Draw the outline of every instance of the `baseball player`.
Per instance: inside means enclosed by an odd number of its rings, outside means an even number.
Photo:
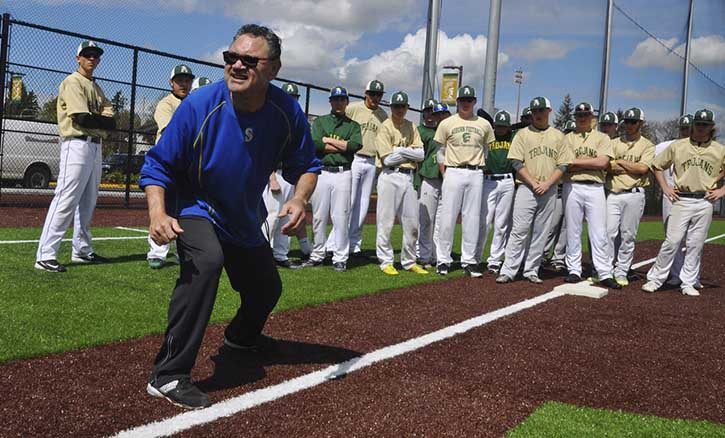
[[[181,64],[173,68],[171,72],[169,81],[171,88],[171,93],[160,100],[156,107],[154,115],[154,119],[157,125],[157,131],[155,143],[157,144],[164,130],[170,121],[174,113],[184,98],[186,98],[191,91],[195,77],[190,69],[187,65]],[[149,244],[149,250],[147,254],[147,261],[150,268],[155,269],[160,269],[165,265],[165,261],[169,251],[169,244],[158,245],[149,235],[147,239]]]
[[[391,96],[391,117],[383,122],[377,136],[377,157],[382,169],[378,178],[377,191],[378,196],[376,212],[377,233],[376,238],[376,252],[381,270],[388,275],[398,275],[397,269],[393,266],[394,254],[391,242],[391,234],[395,219],[397,216],[402,226],[403,238],[400,258],[403,269],[418,274],[428,274],[428,272],[416,263],[415,244],[417,240],[419,226],[417,197],[413,185],[413,177],[418,163],[424,160],[424,151],[419,132],[413,124],[405,118],[408,108],[408,94],[399,90]]]
[[[435,112],[436,106],[440,110],[444,109],[433,99],[429,99],[424,105],[422,113],[423,123],[417,128],[423,143],[425,156],[416,175],[416,179],[419,179],[419,220],[418,257],[424,268],[434,267],[437,256],[433,238],[437,213],[439,209],[439,205],[442,177],[436,157],[437,153],[437,146],[434,140],[435,132],[439,122],[441,111]]]
[[[312,137],[316,147],[318,158],[321,158],[323,168],[311,200],[313,215],[313,228],[314,244],[312,253],[309,258],[302,266],[317,266],[323,263],[325,256],[327,222],[329,216],[337,230],[333,235],[335,241],[333,259],[333,266],[336,271],[342,272],[346,271],[348,256],[348,227],[350,215],[350,199],[352,178],[351,167],[355,152],[362,147],[360,125],[346,116],[345,109],[350,101],[346,88],[338,86],[331,90],[329,100],[331,108],[331,113],[317,118],[312,125]]]
[[[665,141],[660,143],[655,146],[655,157],[662,153],[667,147],[678,139],[688,138],[690,137],[693,117],[691,114],[686,114],[678,119],[678,135],[677,139]],[[684,243],[686,240],[686,234],[683,238],[683,242],[680,246],[680,250],[676,252],[671,271],[667,283],[677,286],[680,285],[679,275],[684,261]],[[666,232],[668,219],[672,208],[672,203],[668,197],[663,195],[662,198],[662,214],[664,227]],[[674,186],[674,181],[672,172],[672,168],[663,170],[663,175],[667,183],[672,187]]]
[[[195,77],[192,83],[191,90],[192,92],[203,86],[211,84],[212,81],[209,78],[205,77]]]
[[[524,265],[524,278],[533,283],[541,283],[538,273],[556,199],[556,185],[566,171],[568,166],[573,160],[573,154],[569,148],[564,147],[562,132],[548,124],[551,111],[550,101],[544,97],[535,97],[529,105],[532,112],[532,125],[517,132],[513,140],[508,156],[517,174],[518,185],[514,199],[512,228],[505,250],[505,260],[496,283],[507,283],[513,281],[524,259],[526,241],[531,237]]]
[[[381,125],[387,118],[387,114],[379,105],[384,93],[384,84],[376,79],[367,83],[365,90],[365,97],[364,101],[353,103],[347,106],[346,115],[354,121],[360,124],[362,135],[363,146],[356,154],[351,167],[352,173],[351,214],[349,229],[349,251],[354,255],[361,252],[362,242],[362,227],[366,218],[376,172],[376,139]],[[335,232],[335,226],[331,233]],[[332,245],[327,245],[329,249]]]
[[[468,275],[475,278],[483,276],[475,254],[480,231],[480,220],[483,185],[483,169],[488,146],[495,138],[491,125],[484,119],[475,114],[474,109],[476,102],[475,90],[467,85],[460,88],[457,93],[457,114],[442,121],[437,128],[434,139],[439,145],[438,160],[445,165],[445,172],[441,190],[441,210],[439,219],[440,225],[437,246],[438,252],[437,271],[438,275],[447,275],[450,269],[453,237],[457,218],[460,211],[462,223],[461,265]]]
[[[619,136],[618,132],[619,122],[618,118],[616,114],[612,112],[607,112],[600,116],[599,121],[599,127],[600,131],[608,135],[612,139],[613,139]]]
[[[91,41],[84,41],[78,46],[76,57],[78,68],[61,82],[57,102],[57,115],[60,138],[60,170],[54,196],[47,213],[36,256],[35,268],[49,272],[61,273],[66,271],[66,267],[58,262],[57,255],[63,235],[73,220],[74,226],[71,261],[77,263],[103,263],[109,261],[93,251],[90,224],[96,203],[101,175],[102,137],[107,136],[107,131],[115,129],[112,106],[92,76],[101,60],[103,50]]]
[[[288,256],[290,245],[290,237],[281,231],[288,221],[286,216],[279,217],[281,207],[293,197],[295,188],[282,177],[283,170],[280,168],[270,174],[267,186],[263,193],[263,200],[268,213],[266,220],[263,225],[263,230],[272,247],[274,259],[278,267],[296,269],[302,266],[291,261]],[[306,227],[302,227],[297,230],[296,235],[304,259],[308,257],[313,250],[308,240]],[[297,85],[290,83],[285,83],[281,87],[284,92],[298,100],[300,96]]]
[[[687,250],[680,275],[682,294],[690,296],[700,296],[698,290],[694,287],[699,275],[703,247],[712,219],[714,202],[722,198],[723,190],[716,190],[725,168],[725,147],[712,139],[714,128],[714,116],[711,110],[703,109],[694,113],[692,132],[689,139],[680,139],[670,145],[660,154],[655,157],[652,168],[663,192],[673,203],[671,213],[667,223],[666,237],[654,264],[647,274],[647,281],[642,288],[645,292],[655,292],[667,279],[675,256],[684,238]],[[674,186],[670,186],[663,175],[663,171],[673,167]]]
[[[490,144],[483,177],[483,198],[480,218],[483,222],[476,249],[476,260],[481,260],[489,229],[493,223],[492,239],[489,256],[487,260],[487,268],[492,274],[497,275],[503,260],[506,242],[510,231],[512,206],[515,188],[513,170],[508,155],[513,137],[511,126],[511,115],[506,111],[499,111],[493,116],[495,141]]]
[[[566,223],[566,263],[569,275],[564,280],[569,283],[577,283],[582,281],[582,259],[581,240],[583,219],[587,220],[590,248],[594,268],[597,273],[599,283],[608,288],[619,289],[623,287],[614,280],[611,260],[609,256],[606,223],[604,214],[606,203],[604,184],[610,161],[614,156],[610,138],[605,134],[592,129],[593,110],[591,104],[582,101],[575,108],[575,130],[565,136],[564,145],[571,150],[575,158],[569,166],[564,180],[563,191],[564,219]]]
[[[606,204],[609,259],[615,262],[614,278],[621,286],[629,285],[628,274],[634,255],[634,250],[638,227],[645,205],[645,187],[650,184],[648,174],[654,155],[654,144],[640,134],[645,118],[641,109],[634,107],[627,110],[623,115],[624,134],[612,142],[614,158],[611,162],[606,186],[609,193]],[[615,246],[615,241],[619,235],[620,241],[618,251]]]

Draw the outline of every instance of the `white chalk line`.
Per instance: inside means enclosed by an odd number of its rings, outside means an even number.
[[[146,234],[148,234],[148,229],[144,229],[132,228],[120,226],[117,226],[113,228],[120,230],[124,230],[138,232]]]
[[[117,237],[93,237],[92,240],[95,241],[126,240],[130,240],[147,239],[147,236],[121,236]],[[38,239],[34,240],[20,240],[0,241],[0,244],[20,244],[35,243],[39,243]],[[62,239],[63,242],[68,242],[72,241],[71,237],[66,239]]]
[[[637,269],[641,267],[655,262],[656,258],[657,257],[649,259],[637,263],[632,265],[630,269]],[[715,240],[725,237],[725,234],[720,234],[722,235],[714,236],[705,240],[705,244]],[[684,247],[683,249],[683,253],[685,251]]]

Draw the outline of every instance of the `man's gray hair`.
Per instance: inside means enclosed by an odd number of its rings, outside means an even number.
[[[254,24],[246,24],[238,30],[233,39],[232,44],[239,36],[247,34],[256,37],[261,37],[265,39],[269,48],[269,53],[268,58],[274,60],[279,59],[281,55],[281,40],[272,30],[267,27]]]

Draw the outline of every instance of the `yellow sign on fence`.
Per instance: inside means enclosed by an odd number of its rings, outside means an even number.
[[[14,75],[11,79],[11,100],[15,101],[19,101],[22,99],[23,83],[22,76]]]
[[[456,93],[459,87],[458,80],[459,82],[459,77],[457,73],[443,73],[443,77],[441,83],[440,91],[441,95],[440,97],[440,101],[448,105],[455,105],[456,101]]]

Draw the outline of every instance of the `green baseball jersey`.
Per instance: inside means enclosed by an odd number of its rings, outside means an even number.
[[[436,156],[437,148],[434,138],[436,130],[435,128],[427,127],[419,124],[418,129],[424,148],[424,159],[421,163],[418,173],[421,177],[430,178],[440,178],[441,176]]]
[[[497,135],[496,138],[493,142],[489,144],[489,149],[488,156],[486,160],[486,171],[495,174],[513,173],[513,169],[511,161],[508,159],[508,155],[514,135],[513,133],[510,134],[499,139]]]
[[[108,135],[107,131],[82,127],[73,122],[72,116],[76,114],[95,114],[109,117],[113,116],[112,106],[97,83],[76,71],[71,74],[61,82],[57,102],[57,111],[58,125],[61,137],[86,136],[99,136],[104,138]]]
[[[330,113],[326,115],[319,117],[313,122],[311,129],[312,139],[315,144],[317,156],[321,159],[323,166],[350,166],[355,154],[362,146],[362,138],[359,124],[343,114]],[[323,137],[329,137],[334,139],[345,140],[348,142],[346,151],[338,153],[326,153]]]

